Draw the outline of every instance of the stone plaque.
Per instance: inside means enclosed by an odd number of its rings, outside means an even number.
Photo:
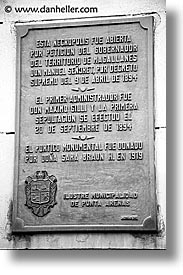
[[[31,231],[76,231],[80,230],[103,231],[119,230],[124,231],[151,231],[156,230],[156,208],[154,162],[153,88],[153,17],[146,17],[127,19],[117,18],[97,19],[48,24],[17,25],[17,114],[16,137],[13,227],[14,232]]]

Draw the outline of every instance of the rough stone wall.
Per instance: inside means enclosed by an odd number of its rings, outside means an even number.
[[[16,38],[14,26],[16,22],[35,22],[65,19],[72,18],[78,18],[77,14],[41,13],[37,14],[33,13],[17,13],[13,10],[8,13],[4,11],[5,6],[10,5],[13,7],[30,6],[36,6],[40,7],[44,5],[52,6],[54,1],[45,0],[35,1],[11,0],[7,1],[5,0],[0,2],[0,60],[1,60],[0,71],[0,170],[0,248],[13,249],[36,249],[40,248],[51,249],[80,249],[84,248],[97,249],[166,249],[166,232],[165,228],[166,220],[166,206],[165,201],[166,193],[166,169],[165,165],[166,161],[166,98],[165,79],[166,75],[165,66],[165,59],[166,55],[165,46],[165,26],[166,22],[165,5],[165,0],[154,0],[150,1],[142,0],[127,0],[105,1],[100,0],[86,1],[82,0],[72,1],[73,6],[89,6],[98,7],[98,14],[81,14],[79,17],[108,16],[136,16],[153,15],[155,19],[154,42],[154,73],[155,77],[154,82],[155,122],[155,155],[156,175],[157,197],[158,229],[158,233],[153,234],[131,233],[63,233],[25,234],[13,235],[11,231],[12,204],[13,184],[14,158],[15,119],[16,73]],[[68,1],[62,0],[61,6],[68,5]],[[60,5],[60,1],[55,0],[54,5]]]

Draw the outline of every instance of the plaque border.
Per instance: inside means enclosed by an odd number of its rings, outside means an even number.
[[[27,23],[16,23],[16,28],[16,93],[15,134],[15,146],[14,169],[13,203],[12,230],[14,233],[23,232],[53,232],[57,231],[64,232],[74,231],[92,232],[113,232],[131,232],[157,232],[157,212],[156,207],[157,203],[156,192],[155,163],[155,136],[154,125],[155,117],[154,104],[155,106],[154,97],[154,44],[153,38],[154,16],[132,17],[115,16],[102,17],[96,17],[77,19],[68,19],[51,22]],[[151,207],[149,216],[145,218],[142,224],[138,225],[118,225],[114,224],[104,225],[47,225],[24,226],[24,220],[18,217],[17,213],[18,195],[17,197],[19,180],[18,167],[19,163],[18,159],[20,146],[20,112],[21,108],[20,101],[21,66],[21,39],[28,34],[29,30],[50,29],[77,27],[97,26],[108,25],[125,24],[128,23],[139,23],[142,28],[148,31],[148,86],[148,91],[149,131],[149,157],[149,169],[150,173],[149,178],[149,192],[153,197],[151,200]]]

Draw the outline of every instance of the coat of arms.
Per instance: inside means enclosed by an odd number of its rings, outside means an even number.
[[[25,181],[25,189],[26,201],[25,205],[29,208],[31,209],[33,214],[39,217],[42,217],[49,213],[51,207],[53,208],[56,203],[56,199],[57,183],[56,185],[57,180],[55,176],[51,175],[49,177],[47,171],[36,171],[36,172],[32,177],[28,176]]]

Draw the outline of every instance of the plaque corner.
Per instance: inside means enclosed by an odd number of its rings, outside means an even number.
[[[139,21],[141,28],[145,29],[146,30],[147,30],[153,26],[153,22],[154,18],[153,16],[147,16],[149,17],[144,17],[140,18],[140,21]]]
[[[12,230],[14,233],[18,232],[23,231],[24,227],[24,221],[21,219],[16,217],[13,222]]]
[[[157,229],[156,221],[151,217],[153,216],[148,216],[148,217],[144,219],[143,224],[143,229],[149,231],[156,231]]]
[[[18,37],[22,38],[26,36],[27,36],[27,35],[29,31],[29,26],[25,25],[16,25],[16,32]]]

